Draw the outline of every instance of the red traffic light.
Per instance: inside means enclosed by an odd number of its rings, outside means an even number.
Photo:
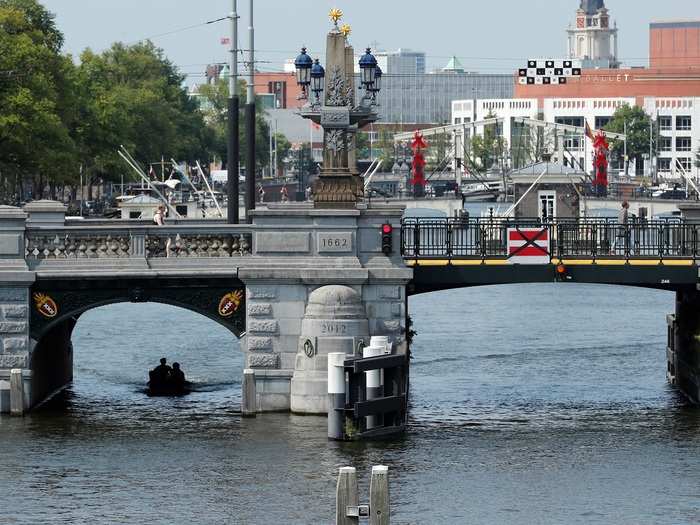
[[[390,224],[384,224],[382,227],[382,233],[385,234],[389,234],[393,232],[393,226]]]

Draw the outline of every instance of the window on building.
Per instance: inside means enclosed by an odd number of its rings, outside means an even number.
[[[602,129],[606,126],[608,125],[612,118],[613,117],[606,116],[603,116],[599,117],[595,117],[595,129],[597,130]]]
[[[678,164],[684,170],[687,172],[690,172],[692,168],[691,159],[686,157],[684,158],[677,158],[677,166],[678,168]]]
[[[687,131],[691,130],[692,120],[691,116],[677,116],[676,119],[676,129],[679,131]]]
[[[672,117],[670,116],[660,116],[658,121],[659,123],[660,130],[664,131],[668,131],[672,130]]]
[[[659,151],[664,152],[668,152],[672,151],[672,138],[670,137],[659,137]]]
[[[658,171],[661,172],[670,172],[671,170],[671,159],[669,158],[659,158],[658,161]]]
[[[461,124],[462,122],[462,118],[458,117],[457,116],[454,120],[454,124]]]
[[[556,214],[556,191],[540,191],[538,194],[539,201],[540,217],[543,220],[550,220],[555,218]]]
[[[691,137],[676,137],[676,152],[687,152],[691,151],[692,147]]]

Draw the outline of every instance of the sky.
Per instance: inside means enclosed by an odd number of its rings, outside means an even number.
[[[345,13],[344,22],[351,25],[353,32],[350,39],[357,51],[369,45],[383,50],[395,50],[402,47],[423,51],[428,55],[428,69],[443,67],[454,54],[468,71],[511,73],[529,58],[562,58],[566,52],[566,28],[573,23],[580,0],[255,0],[256,67],[262,71],[281,71],[285,59],[296,57],[302,44],[308,46],[314,56],[322,55],[326,34],[331,26],[327,14],[332,7],[340,7]],[[56,15],[57,24],[66,37],[65,51],[77,56],[87,47],[100,52],[116,41],[132,43],[149,37],[187,75],[189,84],[201,82],[206,64],[228,60],[225,46],[221,45],[221,38],[230,35],[230,23],[225,21],[207,25],[200,24],[229,15],[234,0],[43,0],[44,5]],[[648,58],[648,24],[654,19],[700,18],[700,0],[607,0],[606,4],[619,28],[619,55],[625,65],[646,65]],[[240,47],[248,49],[249,0],[238,0],[240,20]]]

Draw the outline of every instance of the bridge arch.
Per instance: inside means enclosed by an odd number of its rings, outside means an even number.
[[[120,303],[158,303],[183,308],[202,315],[225,327],[239,339],[245,334],[245,287],[239,279],[167,279],[87,280],[54,280],[45,282],[39,281],[33,286],[31,299],[32,305],[31,336],[34,341],[39,342],[54,329],[70,320],[76,321],[85,312],[103,306]]]

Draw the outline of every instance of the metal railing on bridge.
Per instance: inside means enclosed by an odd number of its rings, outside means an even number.
[[[697,260],[700,249],[700,223],[674,218],[663,220],[644,220],[632,219],[624,225],[615,219],[561,219],[550,221],[490,217],[486,218],[410,218],[402,220],[401,243],[401,254],[406,259],[484,259],[509,257],[508,236],[513,229],[540,229],[548,232],[550,258],[646,258],[659,260],[677,258]]]

